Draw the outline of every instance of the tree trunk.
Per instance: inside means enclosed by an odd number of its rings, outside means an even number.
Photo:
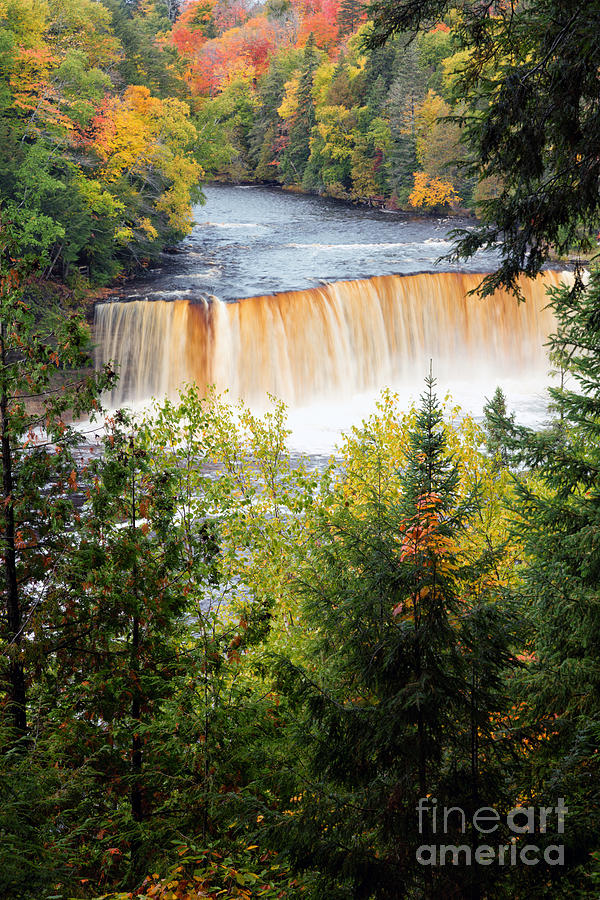
[[[132,817],[137,823],[143,819],[141,786],[142,760],[142,746],[139,731],[141,708],[139,686],[139,670],[137,656],[139,648],[139,619],[136,612],[133,624],[132,649],[132,654],[134,662],[133,668],[136,678],[136,682],[133,687],[132,714],[134,731],[132,739],[132,774],[133,778],[131,792],[131,805]]]
[[[141,822],[143,817],[142,802],[141,777],[143,760],[141,738],[139,732],[141,709],[139,674],[140,627],[137,605],[138,586],[137,588],[138,577],[137,556],[134,555],[132,574],[132,586],[136,607],[134,611],[132,632],[131,661],[134,682],[132,686],[133,697],[131,711],[134,729],[132,738],[131,759],[132,778],[131,797],[131,809],[133,821]],[[136,543],[136,502],[135,479],[135,442],[132,434],[130,441],[131,463],[132,470],[131,479],[131,528],[132,540]]]
[[[9,649],[9,683],[10,709],[17,737],[23,735],[27,729],[25,676],[23,664],[20,658],[20,650],[22,642],[22,619],[16,568],[15,517],[13,491],[12,454],[11,449],[8,392],[5,383],[0,389],[0,417],[2,452],[2,482],[4,517],[4,528],[2,554],[5,573],[5,588],[7,623],[7,641]],[[3,322],[0,326],[0,361],[4,377],[7,370],[7,364],[5,340],[5,326]]]

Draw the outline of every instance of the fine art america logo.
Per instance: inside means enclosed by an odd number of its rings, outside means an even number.
[[[552,866],[564,865],[564,844],[547,845],[542,848],[533,843],[520,843],[518,836],[544,834],[551,828],[555,828],[557,834],[563,834],[565,817],[569,807],[564,806],[564,798],[558,798],[556,807],[514,807],[504,818],[494,807],[480,807],[470,819],[460,806],[438,808],[436,798],[419,798],[417,809],[419,834],[425,839],[440,839],[450,831],[464,834],[468,831],[482,840],[478,845],[474,839],[468,844],[424,843],[417,849],[416,856],[418,862],[423,866],[466,865],[486,865],[515,866],[520,864],[532,866],[542,862]],[[508,843],[493,844],[483,843],[483,836],[494,835],[504,822],[512,835]]]

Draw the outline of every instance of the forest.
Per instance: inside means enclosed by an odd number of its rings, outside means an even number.
[[[477,205],[478,188],[458,170],[464,153],[458,139],[458,126],[445,120],[452,108],[452,71],[457,53],[449,26],[442,24],[408,47],[397,37],[382,49],[364,50],[362,40],[368,28],[358,0],[305,0],[261,6],[249,12],[242,3],[195,1],[184,6],[159,0],[132,3],[125,0],[4,0],[0,8],[0,192],[4,223],[18,233],[17,253],[47,279],[58,278],[76,289],[88,281],[100,285],[154,258],[162,248],[174,245],[192,227],[191,203],[201,199],[200,182],[206,178],[270,182],[347,199],[424,210]]]
[[[176,399],[156,399],[145,413],[104,409],[104,397],[120,374],[111,360],[93,371],[87,311],[90,295],[172,250],[192,226],[192,209],[207,178],[264,182],[397,209],[478,212],[474,228],[456,236],[458,258],[501,242],[502,263],[481,286],[485,294],[501,283],[518,293],[517,275],[536,275],[553,251],[591,249],[599,227],[600,6],[546,0],[509,4],[407,0],[270,0],[256,6],[222,0],[0,0],[0,586],[0,897],[12,900],[194,900],[206,897],[390,900],[430,898],[571,898],[600,896],[600,356],[600,272],[577,266],[569,282],[548,292],[557,327],[549,342],[549,363],[558,375],[550,394],[550,423],[539,431],[520,425],[498,388],[478,421],[439,394],[434,377],[425,377],[420,401],[405,410],[392,390],[383,390],[375,413],[345,435],[336,457],[318,469],[289,452],[287,410],[275,397],[265,413],[188,384]]]

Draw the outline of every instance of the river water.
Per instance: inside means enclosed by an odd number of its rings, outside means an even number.
[[[542,346],[552,323],[544,307],[544,286],[534,285],[524,311],[509,297],[465,300],[464,294],[479,283],[475,274],[492,270],[497,262],[496,254],[483,254],[459,267],[439,259],[451,249],[448,231],[472,223],[444,218],[421,218],[358,207],[343,202],[299,195],[268,187],[211,185],[205,187],[206,203],[194,209],[195,227],[176,253],[164,254],[158,266],[124,287],[112,303],[96,307],[99,359],[116,358],[121,364],[121,385],[114,404],[136,405],[163,394],[173,394],[183,381],[211,382],[258,407],[268,392],[281,396],[289,404],[293,447],[313,453],[330,453],[342,433],[371,412],[383,387],[397,390],[402,407],[418,397],[431,358],[441,397],[448,392],[467,410],[480,417],[484,401],[500,384],[521,421],[537,425],[546,415],[545,385],[548,366]]]
[[[303,195],[263,186],[208,185],[204,189],[206,203],[194,208],[195,228],[174,255],[164,254],[159,268],[150,271],[147,277],[127,286],[123,294],[127,298],[163,299],[215,295],[223,302],[284,291],[302,290],[330,282],[363,279],[373,276],[435,271],[491,271],[496,260],[494,254],[486,254],[460,266],[436,262],[452,248],[447,234],[452,228],[473,226],[468,220],[419,217],[356,206],[345,202]]]

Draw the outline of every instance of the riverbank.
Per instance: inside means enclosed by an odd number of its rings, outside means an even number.
[[[205,185],[223,185],[233,187],[254,187],[273,188],[292,194],[303,196],[343,202],[359,208],[375,209],[385,212],[419,217],[425,219],[433,219],[441,215],[451,218],[470,219],[474,222],[479,221],[471,208],[461,206],[451,207],[447,205],[442,205],[428,209],[418,208],[409,204],[401,205],[394,195],[387,197],[383,196],[357,197],[346,191],[340,190],[329,192],[324,188],[320,190],[308,190],[297,184],[283,184],[275,180],[234,179],[226,175],[221,177],[215,176],[206,181]]]

